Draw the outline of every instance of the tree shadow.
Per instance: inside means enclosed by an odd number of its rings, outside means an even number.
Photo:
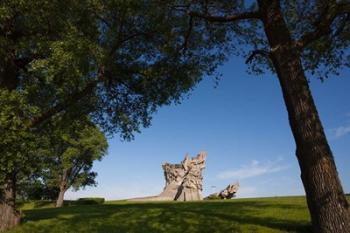
[[[181,232],[259,232],[263,229],[269,228],[286,232],[298,232],[302,233],[311,231],[309,219],[287,218],[280,213],[299,212],[305,214],[306,206],[287,203],[271,203],[258,201],[228,202],[205,201],[205,202],[176,203],[172,202],[162,203],[125,203],[83,206],[69,206],[62,208],[52,209],[36,209],[25,211],[25,215],[23,229],[27,232],[127,232],[168,232],[170,233]],[[48,224],[41,224],[44,222]]]

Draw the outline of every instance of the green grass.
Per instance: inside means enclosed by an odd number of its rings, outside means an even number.
[[[108,233],[116,232],[147,233],[164,232],[171,233],[196,232],[201,233],[226,232],[245,232],[249,233],[258,232],[274,233],[281,232],[310,232],[310,219],[304,197],[275,197],[273,198],[238,199],[226,201],[208,201],[179,203],[179,202],[160,202],[135,203],[123,201],[106,202],[102,205],[87,205],[83,206],[71,204],[61,209],[52,208],[51,204],[46,202],[36,206],[27,204],[23,206],[23,220],[22,225],[9,232],[14,233],[52,233],[56,232],[63,233],[95,232]]]
[[[17,207],[22,211],[26,212],[29,210],[47,208],[54,208],[55,206],[55,202],[43,200],[38,200],[40,201],[32,201],[28,202],[18,201],[16,203]],[[64,203],[65,206],[75,206],[77,205],[77,201],[69,201],[65,200]]]

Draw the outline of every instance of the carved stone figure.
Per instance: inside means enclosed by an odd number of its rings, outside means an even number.
[[[230,199],[234,197],[237,192],[239,188],[239,184],[238,182],[235,184],[229,184],[225,189],[220,192],[219,192],[218,196],[222,198],[223,199]]]
[[[230,184],[224,189],[218,193],[216,193],[209,195],[206,199],[210,200],[211,199],[219,199],[217,198],[226,199],[230,199],[234,197],[237,192],[239,188],[240,187],[238,182],[234,184]]]
[[[184,160],[180,164],[176,164],[164,163],[162,167],[164,171],[165,183],[164,191],[157,196],[141,198],[129,199],[135,201],[161,201],[168,200],[185,201],[189,201],[202,200],[202,187],[203,179],[202,172],[205,167],[205,162],[207,154],[206,152],[200,152],[196,157],[190,158],[187,154]]]
[[[195,157],[190,159],[187,155],[182,163],[185,174],[183,178],[182,184],[180,186],[176,196],[175,195],[175,200],[180,201],[202,200],[202,190],[203,190],[202,186],[203,180],[202,171],[205,167],[205,162],[207,154],[204,151]]]

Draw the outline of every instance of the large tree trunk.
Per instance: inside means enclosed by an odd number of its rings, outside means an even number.
[[[64,203],[64,195],[67,190],[67,185],[68,171],[67,169],[63,169],[63,170],[60,182],[60,190],[56,203],[56,207],[63,207]]]
[[[60,190],[56,203],[56,207],[63,207],[64,203],[64,195],[66,191],[65,189],[60,188]]]
[[[18,211],[16,211],[15,198],[16,200],[15,180],[10,179],[7,183],[6,183],[3,190],[0,190],[0,232],[2,232],[11,228],[19,224],[20,222],[20,215]]]
[[[344,194],[338,175],[331,150],[329,146],[314,102],[301,63],[300,54],[293,47],[293,42],[280,10],[279,1],[275,0],[274,1],[260,0],[259,3],[262,11],[264,27],[271,47],[271,59],[279,79],[288,113],[289,120],[297,148],[296,153],[301,171],[301,177],[305,190],[309,209],[312,221],[313,231],[316,233],[350,233],[350,214],[349,205]]]

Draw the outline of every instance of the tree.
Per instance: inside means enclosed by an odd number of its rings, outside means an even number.
[[[25,201],[38,200],[47,200],[51,201],[56,200],[59,194],[59,187],[49,187],[45,181],[45,177],[39,172],[36,174],[32,175],[29,177],[25,177],[23,178],[17,182],[17,195],[18,199]]]
[[[96,185],[95,177],[97,176],[97,173],[91,171],[94,161],[102,159],[106,152],[108,146],[107,141],[103,133],[95,126],[91,122],[79,120],[71,123],[69,127],[57,130],[53,134],[52,141],[52,156],[49,157],[47,165],[44,170],[44,181],[49,189],[60,189],[57,198],[56,207],[62,207],[65,193],[71,186],[75,191],[86,186]]]
[[[91,171],[94,161],[102,159],[106,152],[108,144],[104,135],[87,117],[72,122],[66,122],[64,118],[51,123],[47,135],[50,141],[48,151],[49,155],[43,155],[40,168],[28,177],[24,177],[17,181],[17,193],[23,200],[56,200],[57,204],[56,207],[62,207],[65,192],[70,188],[74,190],[78,190],[87,186],[93,186],[97,184],[95,180],[97,173]]]
[[[49,122],[63,115],[71,120],[89,114],[92,120],[107,132],[120,134],[123,138],[132,139],[134,133],[150,125],[151,116],[160,106],[180,101],[183,95],[192,89],[204,76],[213,75],[216,67],[224,61],[229,54],[244,53],[250,48],[255,49],[246,56],[253,72],[260,72],[262,64],[277,73],[280,82],[297,148],[296,154],[300,165],[313,225],[315,232],[349,232],[350,226],[348,205],[338,178],[332,154],[329,147],[310,92],[305,74],[320,71],[335,72],[348,61],[345,57],[349,41],[349,3],[345,1],[298,1],[261,0],[249,7],[245,7],[244,1],[204,1],[115,0],[111,1],[93,0],[78,1],[64,0],[45,1],[41,0],[9,0],[0,2],[0,90],[8,92],[22,100],[30,114],[20,114],[13,118],[3,117],[1,129],[14,136],[9,144],[17,145],[15,126],[19,121],[21,133],[29,135],[38,135]],[[4,168],[0,177],[10,177],[12,164],[21,165],[23,155],[12,146],[0,165]],[[8,198],[1,199],[0,209],[7,205]],[[34,160],[38,157],[34,155],[26,157]]]
[[[1,108],[0,113],[0,146],[1,150],[0,163],[0,232],[14,225],[19,223],[20,219],[19,213],[15,209],[16,193],[17,181],[19,178],[35,172],[38,166],[41,162],[39,157],[35,156],[37,152],[45,156],[46,141],[44,138],[25,130],[25,125],[29,122],[25,119],[30,115],[35,113],[36,109],[28,105],[22,95],[18,93],[5,90],[0,90],[0,104]]]
[[[225,44],[219,42],[225,40],[224,35],[219,28],[208,32],[197,34],[195,44],[187,44],[189,34],[188,21],[174,12],[166,11],[158,1],[120,0],[107,1],[95,0],[50,0],[6,0],[0,2],[0,87],[1,101],[6,102],[6,108],[1,107],[0,136],[7,140],[0,140],[1,156],[0,193],[5,193],[0,200],[0,213],[10,213],[1,216],[0,231],[14,226],[18,221],[11,221],[13,216],[18,217],[15,207],[15,199],[12,194],[16,192],[16,177],[12,175],[15,167],[28,174],[39,168],[36,160],[40,160],[42,153],[33,153],[47,144],[34,141],[45,138],[45,132],[52,121],[63,116],[70,122],[88,114],[94,123],[110,134],[120,134],[123,139],[132,139],[134,133],[150,125],[151,116],[159,106],[181,101],[182,95],[192,89],[204,76],[213,74],[215,69],[224,59]],[[28,151],[20,148],[27,148],[26,143],[34,148]],[[214,40],[209,34],[216,34]]]
[[[191,30],[189,39],[196,43],[194,36],[199,30],[206,30],[205,24],[210,24],[214,27],[225,27],[233,50],[238,53],[239,48],[247,58],[246,62],[251,65],[251,71],[260,73],[266,67],[276,73],[280,83],[289,117],[289,121],[296,144],[296,154],[301,170],[301,177],[305,190],[312,221],[313,230],[318,233],[333,232],[350,232],[350,210],[339,179],[331,150],[328,144],[321,122],[308,85],[308,80],[305,74],[318,75],[322,80],[331,73],[337,74],[337,70],[344,66],[349,66],[350,22],[350,1],[309,1],[259,0],[247,7],[244,1],[204,1],[176,1],[175,8],[189,19]],[[249,49],[253,49],[251,53],[245,52]]]

